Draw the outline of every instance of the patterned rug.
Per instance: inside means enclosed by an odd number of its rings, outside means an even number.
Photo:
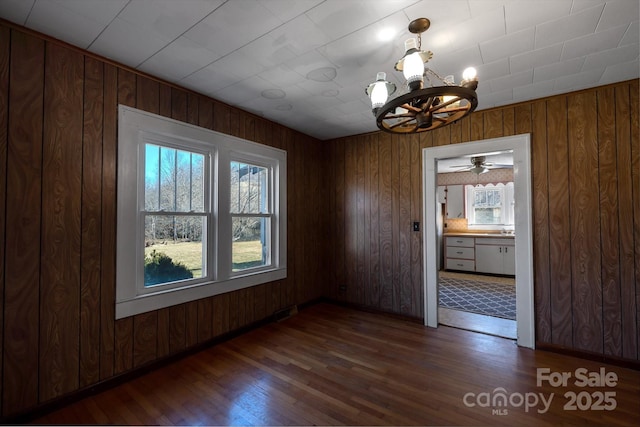
[[[485,315],[513,320],[516,320],[516,294],[514,285],[491,282],[478,281],[456,278],[440,277],[439,282],[439,305],[446,308],[465,311]]]

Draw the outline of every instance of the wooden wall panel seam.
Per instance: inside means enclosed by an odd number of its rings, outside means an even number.
[[[619,225],[616,214],[619,210],[617,166],[617,157],[615,141],[615,93],[613,88],[604,88],[596,92],[597,98],[597,115],[599,187],[599,216],[601,231],[600,235],[601,255],[601,279],[602,283],[601,294],[602,303],[601,308],[601,315],[603,326],[602,344],[604,353],[608,355],[622,356],[621,315],[620,263],[619,244]]]
[[[104,380],[114,375],[115,355],[114,349],[115,341],[114,325],[115,321],[115,233],[110,231],[115,227],[116,218],[115,203],[108,203],[109,199],[115,201],[116,193],[116,159],[117,93],[117,69],[104,63],[104,80],[103,85],[104,103],[103,107],[102,166],[102,213],[101,254],[100,319],[100,379]]]
[[[631,144],[631,123],[629,86],[615,88],[615,146],[617,169],[618,210],[616,218],[620,230],[628,230],[633,228],[634,209],[633,204],[633,186]],[[635,261],[633,245],[634,234],[621,232],[618,239],[619,269],[619,284],[621,296],[620,300],[622,357],[635,357],[637,349],[635,329],[636,321],[636,301],[634,281],[634,265]]]
[[[116,320],[114,326],[114,372],[117,374],[132,370],[134,362],[134,317],[129,317]],[[117,103],[135,108],[137,107],[137,78],[136,74],[118,67],[117,72]]]
[[[4,296],[5,288],[5,245],[6,227],[7,163],[9,100],[9,77],[10,55],[10,44],[11,34],[9,29],[4,27],[0,27],[0,214],[0,235],[3,237],[0,240],[0,416],[2,416],[3,386],[2,388],[4,373],[3,369],[4,349],[4,310],[5,300]]]
[[[80,360],[79,369],[80,387],[84,387],[99,381],[100,377],[99,363],[100,359],[100,280],[102,268],[101,264],[102,206],[102,147],[104,91],[104,67],[101,62],[85,57],[85,74],[83,128],[82,204],[82,237],[80,323]]]
[[[42,230],[40,323],[45,333],[40,333],[40,400],[45,401],[58,397],[78,388],[80,320],[81,256],[81,235],[82,151],[84,58],[78,53],[54,44],[47,44],[45,48],[44,133],[43,157]]]
[[[632,192],[633,196],[633,210],[635,266],[635,282],[636,304],[636,344],[637,350],[636,357],[640,360],[640,98],[640,79],[636,79],[630,84],[629,92],[630,96],[629,100],[631,121],[631,134],[632,178],[633,187]]]
[[[552,343],[571,348],[573,344],[572,296],[571,287],[572,279],[570,266],[571,256],[571,246],[570,214],[569,210],[570,202],[569,165],[567,119],[567,101],[565,95],[546,101],[547,111],[548,149],[555,154],[549,157],[549,204],[550,262],[551,296],[551,335]]]
[[[43,41],[13,30],[10,37],[9,92],[7,142],[7,156],[6,233],[4,237],[5,253],[5,265],[3,353],[3,390],[2,415],[7,416],[24,410],[38,403],[39,351],[40,251],[41,218],[43,113],[44,105],[44,65],[45,45]]]
[[[545,342],[552,342],[552,324],[551,317],[552,299],[550,272],[550,245],[549,230],[550,214],[549,191],[549,155],[547,129],[547,107],[545,102],[535,102],[528,112],[523,112],[529,119],[527,124],[522,123],[523,117],[518,113],[522,108],[517,109],[516,115],[518,123],[516,127],[518,134],[527,129],[531,132],[532,144],[533,194],[534,246],[534,286],[536,318],[536,339]]]
[[[572,285],[573,299],[574,347],[580,349],[597,353],[602,353],[602,322],[601,313],[602,300],[601,263],[600,258],[601,248],[599,244],[600,229],[598,196],[599,188],[597,176],[599,172],[597,153],[597,128],[596,91],[568,96],[568,103],[570,174],[570,195],[572,261],[571,265],[573,281]]]

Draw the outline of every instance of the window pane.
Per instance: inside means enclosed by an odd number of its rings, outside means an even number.
[[[165,147],[160,147],[160,154],[159,166],[160,170],[160,210],[175,211],[176,202],[175,198],[176,194],[176,174],[175,170],[176,160],[176,151],[177,150]]]
[[[191,207],[190,211],[197,212],[205,212],[205,156],[203,155],[192,153],[191,156],[191,193],[192,197],[191,202]]]
[[[176,176],[175,180],[176,196],[176,212],[189,212],[191,203],[191,168],[190,153],[183,151],[177,150],[176,155]]]
[[[267,245],[269,225],[269,218],[260,217],[242,218],[235,217],[232,221],[233,232],[232,253],[232,270],[236,271],[268,265],[269,263],[268,258]]]
[[[238,162],[231,162],[231,173],[230,180],[231,192],[230,209],[231,213],[268,213],[268,187],[267,183],[268,175],[268,169],[264,167]]]
[[[176,210],[179,212],[202,212],[204,209],[204,155],[178,150],[176,154]]]
[[[501,208],[481,208],[475,207],[475,224],[501,224]]]
[[[204,212],[205,204],[204,198],[205,184],[204,155],[150,144],[146,144],[145,163],[145,210],[151,211]]]
[[[152,286],[187,279],[204,277],[206,273],[205,257],[206,251],[206,246],[203,241],[203,232],[205,228],[205,216],[191,216],[147,215],[145,219],[145,286]]]
[[[145,210],[149,211],[158,210],[159,208],[160,186],[160,176],[159,163],[160,147],[152,144],[146,144],[145,149]]]
[[[502,204],[501,196],[502,192],[501,190],[493,190],[494,194],[494,202],[493,206],[501,206]]]

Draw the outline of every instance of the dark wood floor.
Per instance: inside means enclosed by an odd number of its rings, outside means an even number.
[[[115,388],[73,404],[36,421],[40,424],[287,425],[554,425],[640,425],[640,372],[552,353],[519,348],[511,340],[445,327],[430,329],[417,324],[326,304],[317,304],[282,322],[270,324],[186,358]],[[599,372],[602,367],[619,378],[615,387],[579,387],[575,385],[575,369],[585,368],[590,372]],[[550,373],[571,372],[566,386],[552,387],[546,382],[539,387],[536,382],[537,368],[549,368]],[[508,399],[506,406],[481,405],[486,397],[500,394],[502,387]],[[589,409],[606,391],[608,397],[599,406],[616,408],[612,411]],[[534,394],[539,400],[541,394],[547,400],[554,394],[547,412],[541,402],[534,406]],[[565,407],[572,391],[578,397],[575,411]],[[527,410],[521,400],[527,399],[533,404]]]

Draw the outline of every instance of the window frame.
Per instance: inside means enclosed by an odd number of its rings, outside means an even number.
[[[286,151],[231,136],[125,106],[119,105],[118,137],[116,269],[116,319],[150,311],[285,278],[287,273]],[[206,271],[205,277],[144,287],[144,243],[145,237],[144,218],[147,213],[145,203],[145,147],[146,143],[193,152],[205,152],[205,168],[208,172],[205,195],[207,216],[206,237],[208,248],[206,255]],[[270,249],[271,265],[232,273],[231,256],[230,165],[232,157],[270,166],[269,197],[272,211]],[[135,236],[135,244],[131,244],[131,235]]]
[[[277,170],[278,166],[273,160],[265,157],[243,152],[232,150],[227,157],[225,155],[225,166],[220,173],[230,178],[231,166],[231,162],[241,162],[253,165],[267,168],[269,172],[269,177],[267,185],[269,193],[268,202],[269,210],[270,214],[266,215],[257,213],[240,214],[231,212],[230,205],[231,196],[230,191],[230,185],[228,188],[229,192],[220,195],[221,199],[228,200],[228,204],[225,212],[228,216],[226,220],[221,221],[221,227],[220,231],[224,237],[220,239],[228,243],[227,248],[228,260],[223,258],[225,264],[218,266],[230,277],[240,277],[249,274],[258,274],[262,271],[270,270],[277,261],[279,264],[279,258],[273,249],[273,237],[277,232],[276,216],[275,213],[276,201],[274,195],[273,187],[277,186],[276,182],[278,178]],[[232,248],[233,243],[232,234],[232,220],[237,216],[259,217],[264,216],[270,218],[270,230],[269,234],[270,244],[270,265],[257,267],[235,272],[233,271]]]

